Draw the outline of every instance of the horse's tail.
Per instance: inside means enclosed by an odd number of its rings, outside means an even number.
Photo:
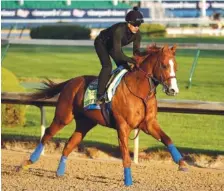
[[[47,80],[43,82],[46,87],[39,89],[37,90],[40,90],[34,93],[31,93],[28,97],[34,100],[41,99],[48,99],[53,97],[59,93],[60,93],[63,88],[71,79],[64,82],[58,83],[58,84],[48,79],[45,79]]]

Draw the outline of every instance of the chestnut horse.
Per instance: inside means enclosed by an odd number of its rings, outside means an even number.
[[[172,142],[171,138],[166,135],[161,128],[157,120],[157,102],[155,94],[155,90],[159,82],[163,87],[163,91],[168,95],[175,95],[179,92],[175,72],[176,72],[177,64],[175,58],[176,45],[170,48],[166,45],[161,48],[157,47],[154,45],[148,49],[149,53],[146,57],[138,57],[138,63],[134,70],[127,72],[121,81],[112,100],[111,107],[116,129],[118,134],[118,139],[123,161],[124,173],[124,182],[126,186],[132,185],[131,164],[131,160],[128,147],[128,143],[130,132],[134,129],[138,128],[147,134],[151,135],[156,139],[164,144],[168,149],[175,163],[179,164],[179,170],[187,170],[186,164],[179,152]],[[106,122],[100,110],[84,110],[83,105],[84,94],[87,87],[96,77],[94,76],[80,76],[58,84],[51,83],[47,83],[48,87],[42,91],[32,94],[32,99],[46,99],[54,96],[60,92],[60,95],[57,104],[54,118],[50,126],[46,130],[39,144],[31,155],[29,160],[24,161],[24,163],[19,167],[22,168],[35,162],[38,160],[46,142],[50,140],[55,134],[74,119],[76,122],[76,129],[65,146],[62,155],[57,172],[57,176],[62,176],[65,172],[66,161],[68,156],[77,145],[82,141],[85,136],[92,128],[98,124],[106,126]]]

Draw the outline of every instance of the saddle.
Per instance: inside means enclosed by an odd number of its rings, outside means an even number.
[[[122,66],[119,66],[119,67],[112,71],[111,77],[110,78],[107,84],[106,89],[104,96],[105,99],[105,103],[110,103],[114,94],[115,94],[116,90],[116,89],[125,73],[126,73],[129,71]],[[89,84],[86,90],[84,97],[84,108],[85,110],[94,109],[101,109],[99,105],[96,105],[97,97],[97,93],[98,79],[96,79]]]

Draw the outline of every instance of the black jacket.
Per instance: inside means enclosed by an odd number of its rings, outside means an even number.
[[[138,54],[138,55],[145,54],[140,52],[140,47],[141,35],[139,30],[136,34],[132,33],[128,27],[128,23],[117,23],[106,29],[100,32],[99,36],[98,37],[104,42],[109,53],[113,53],[115,60],[120,61],[124,61],[135,64],[136,62],[133,58],[126,56],[123,52],[121,48],[133,42],[133,55]]]

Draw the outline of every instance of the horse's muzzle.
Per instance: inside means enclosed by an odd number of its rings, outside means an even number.
[[[174,96],[179,93],[179,89],[177,88],[175,89],[171,87],[171,88],[166,87],[168,86],[163,86],[163,91],[169,96]]]

